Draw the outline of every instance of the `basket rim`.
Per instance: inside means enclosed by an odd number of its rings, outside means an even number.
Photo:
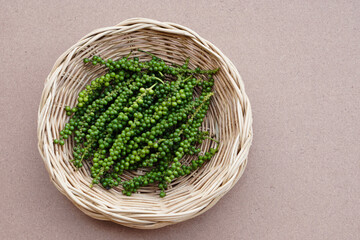
[[[212,207],[235,185],[242,175],[246,167],[250,147],[252,143],[253,134],[252,123],[252,113],[249,99],[245,92],[245,88],[244,83],[239,73],[234,65],[215,45],[199,36],[196,32],[179,24],[168,22],[161,22],[156,20],[145,18],[131,18],[121,22],[115,26],[96,29],[87,34],[62,54],[56,61],[45,81],[38,112],[38,149],[43,160],[51,180],[59,191],[75,204],[78,208],[86,214],[94,218],[102,220],[108,220],[130,227],[148,229],[157,228],[183,221],[198,216]],[[242,137],[245,138],[239,151],[235,152],[242,162],[235,162],[240,166],[232,175],[232,181],[228,181],[223,191],[212,196],[212,200],[204,207],[189,211],[180,212],[178,215],[171,213],[174,219],[173,221],[162,221],[157,219],[161,217],[158,213],[156,220],[144,220],[144,218],[129,217],[121,214],[113,213],[110,211],[105,212],[95,204],[102,204],[95,201],[92,205],[84,203],[85,199],[89,196],[84,195],[74,187],[70,188],[56,178],[49,156],[48,147],[43,141],[42,130],[46,124],[44,116],[46,115],[47,109],[51,104],[50,98],[54,93],[56,85],[53,78],[59,74],[70,60],[73,54],[86,44],[110,33],[119,31],[125,33],[134,29],[138,31],[145,29],[149,29],[160,32],[185,36],[198,43],[210,54],[223,62],[228,72],[234,76],[233,86],[239,101],[242,115],[241,118],[245,119],[243,125],[244,132]],[[139,214],[146,214],[146,211],[139,211]],[[235,142],[240,141],[240,135]]]

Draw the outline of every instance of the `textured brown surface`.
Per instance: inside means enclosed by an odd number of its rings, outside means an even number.
[[[169,1],[76,1],[42,1],[0,1],[0,124],[0,152],[2,193],[0,197],[0,239],[170,239],[323,239],[360,239],[360,233],[360,126],[359,122],[360,112],[360,5],[358,1],[316,1],[285,3],[274,1],[257,2],[251,1],[191,1],[174,4]],[[234,62],[243,78],[252,104],[254,119],[254,139],[245,173],[238,184],[213,208],[199,217],[176,225],[153,231],[134,230],[111,223],[91,219],[75,208],[50,182],[37,150],[36,126],[38,105],[44,81],[57,57],[81,37],[95,28],[113,25],[127,18],[139,16],[175,22],[189,27],[216,45]]]

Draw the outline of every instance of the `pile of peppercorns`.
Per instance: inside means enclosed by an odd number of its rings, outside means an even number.
[[[83,59],[85,64],[104,65],[107,70],[106,74],[93,80],[86,88],[79,93],[77,106],[73,108],[65,107],[66,113],[70,118],[64,129],[60,131],[61,139],[55,139],[54,143],[64,145],[64,141],[73,135],[75,143],[72,162],[77,169],[83,166],[84,161],[88,161],[91,167],[92,184],[100,184],[107,189],[117,186],[122,185],[124,194],[129,196],[141,187],[156,183],[160,189],[160,197],[164,197],[167,184],[179,176],[187,175],[200,167],[216,153],[219,147],[210,148],[208,152],[201,154],[200,145],[204,139],[210,139],[218,143],[215,139],[211,138],[208,132],[199,130],[209,107],[214,81],[213,76],[219,69],[211,70],[192,69],[188,67],[189,59],[185,61],[184,65],[167,64],[161,59],[150,53],[145,52],[153,57],[150,61],[139,61],[138,57],[130,58],[130,54],[117,61],[111,59],[105,60],[98,56]],[[125,170],[135,170],[139,168],[150,168],[144,175],[135,177],[123,182],[121,176]],[[192,155],[197,157],[189,164],[185,164],[180,161],[186,155]]]

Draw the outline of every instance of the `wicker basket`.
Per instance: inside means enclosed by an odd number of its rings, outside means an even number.
[[[38,117],[38,144],[39,150],[51,179],[55,186],[82,211],[93,218],[112,221],[130,227],[145,229],[153,229],[180,222],[194,217],[206,211],[216,204],[219,199],[230,190],[243,174],[247,161],[248,154],[252,140],[252,116],[249,100],[244,90],[244,85],[237,70],[228,58],[212,44],[191,30],[180,25],[141,18],[127,19],[116,26],[99,29],[92,32],[84,37],[59,57],[46,80],[40,103]],[[89,189],[90,180],[88,165],[77,171],[70,162],[72,150],[72,141],[68,141],[63,147],[52,144],[54,138],[58,137],[60,131],[68,119],[63,109],[66,105],[74,106],[76,102],[76,96],[90,80],[103,73],[105,69],[99,66],[88,67],[82,63],[82,59],[96,54],[106,58],[117,59],[138,48],[149,51],[169,62],[181,64],[186,58],[190,56],[190,67],[199,66],[206,69],[221,68],[215,77],[214,95],[203,127],[207,129],[221,141],[219,151],[209,162],[189,176],[183,177],[169,184],[166,197],[161,199],[155,187],[146,187],[130,197],[122,195],[121,188],[108,190],[98,186]],[[142,59],[148,57],[143,53],[134,51],[133,55],[141,56]],[[211,142],[204,142],[203,149],[208,148]],[[142,172],[128,172],[128,177]]]

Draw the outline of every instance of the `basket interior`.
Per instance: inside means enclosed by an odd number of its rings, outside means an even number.
[[[115,214],[118,212],[136,214],[140,214],[142,220],[146,221],[148,211],[168,212],[177,213],[196,208],[199,199],[203,202],[202,206],[210,205],[216,194],[222,194],[213,190],[227,183],[227,181],[236,176],[238,169],[232,169],[234,157],[241,147],[239,135],[243,126],[240,126],[243,117],[242,110],[239,106],[239,99],[234,97],[237,93],[227,76],[229,69],[221,62],[217,56],[203,48],[201,44],[186,36],[167,33],[147,29],[125,33],[112,32],[101,36],[96,35],[85,45],[76,48],[59,67],[59,76],[52,87],[54,88],[54,95],[48,109],[48,122],[45,136],[49,148],[53,148],[52,158],[57,160],[51,162],[55,177],[66,183],[66,188],[79,198],[75,204],[82,205],[87,211],[96,212],[94,208],[88,206],[85,202],[92,201],[95,206],[106,207]],[[183,64],[186,58],[190,58],[189,67],[194,68],[199,66],[204,69],[212,69],[220,67],[220,71],[215,76],[214,96],[211,101],[210,108],[202,127],[207,130],[221,142],[219,152],[208,162],[202,167],[188,176],[180,177],[168,185],[167,196],[161,200],[158,195],[159,191],[156,186],[144,187],[130,197],[124,196],[121,192],[121,187],[107,190],[97,185],[90,189],[89,185],[91,181],[89,165],[77,171],[69,161],[72,157],[72,140],[67,142],[63,147],[51,145],[52,140],[58,137],[61,130],[68,119],[63,109],[66,105],[75,106],[77,94],[93,79],[105,73],[105,69],[101,66],[85,65],[82,61],[85,57],[89,58],[95,54],[105,58],[119,59],[133,51],[131,57],[139,56],[140,60],[150,58],[147,54],[137,51],[138,48],[148,51],[170,63]],[[124,173],[124,179],[143,173],[144,169],[137,170]],[[209,141],[203,141],[202,150],[206,151],[209,147],[215,145]],[[59,185],[58,187],[62,192],[65,187]],[[192,159],[184,159],[181,161],[189,161]],[[154,215],[150,218],[154,221]]]

